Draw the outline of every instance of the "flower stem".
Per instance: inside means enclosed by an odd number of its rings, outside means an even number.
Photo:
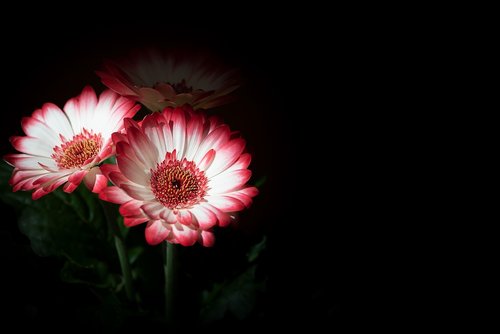
[[[123,240],[119,236],[115,235],[114,237],[115,241],[115,245],[119,258],[121,268],[123,276],[124,276],[126,293],[127,297],[130,301],[133,301],[133,295],[134,297],[132,282],[132,276],[127,252]]]
[[[108,225],[112,232],[114,237],[115,245],[116,250],[118,255],[122,273],[125,283],[125,288],[127,297],[129,301],[133,301],[133,295],[134,297],[132,282],[132,276],[128,256],[127,251],[124,244],[122,236],[116,222],[116,211],[113,206],[109,203],[102,201],[100,201],[102,204]]]
[[[167,247],[164,247],[166,251],[165,258],[164,270],[165,282],[165,313],[167,322],[171,325],[175,324],[174,323],[175,291],[175,272],[176,264],[175,259],[177,251],[177,246],[169,242],[165,242]]]

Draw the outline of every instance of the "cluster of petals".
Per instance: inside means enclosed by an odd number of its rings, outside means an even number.
[[[22,118],[22,128],[26,136],[17,136],[11,137],[11,142],[14,148],[21,153],[8,154],[3,158],[14,167],[10,183],[13,187],[13,191],[33,191],[32,198],[37,199],[53,191],[60,186],[64,184],[63,190],[69,193],[75,190],[82,181],[92,191],[97,193],[107,186],[107,179],[100,171],[99,164],[114,154],[111,136],[114,132],[121,131],[123,127],[123,119],[133,117],[140,108],[133,100],[121,96],[110,90],[106,90],[98,98],[92,88],[87,86],[80,95],[67,101],[63,110],[51,103],[47,103],[33,113],[31,117]]]
[[[120,205],[119,211],[123,215],[125,225],[130,227],[146,222],[145,237],[149,244],[157,244],[165,240],[169,242],[188,246],[198,242],[205,246],[210,246],[214,243],[213,226],[227,226],[234,217],[234,213],[249,207],[258,191],[256,187],[246,185],[252,173],[248,168],[251,158],[250,154],[245,152],[245,141],[227,126],[214,117],[208,118],[203,114],[195,111],[189,106],[166,108],[160,113],[152,113],[139,122],[125,118],[125,131],[121,133],[114,133],[112,137],[116,150],[116,164],[105,164],[100,167],[102,171],[114,185],[103,189],[98,196],[102,199]]]

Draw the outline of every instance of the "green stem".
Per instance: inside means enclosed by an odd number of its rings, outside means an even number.
[[[124,278],[125,282],[125,286],[127,297],[130,301],[133,301],[133,295],[134,297],[132,282],[132,275],[128,258],[128,255],[124,244],[121,238],[116,235],[114,237],[115,241],[115,245],[119,258],[121,268]]]
[[[127,252],[126,248],[124,244],[123,239],[117,225],[116,220],[116,211],[113,206],[109,203],[101,201],[109,228],[110,228],[113,234],[115,243],[115,247],[118,255],[122,273],[123,277],[124,277],[126,294],[129,301],[133,301],[133,295],[134,297],[132,282],[132,276]]]
[[[164,247],[166,251],[165,262],[164,266],[165,286],[165,312],[167,323],[174,324],[175,300],[175,275],[176,261],[175,259],[177,251],[177,247],[171,243],[165,242],[167,247]]]

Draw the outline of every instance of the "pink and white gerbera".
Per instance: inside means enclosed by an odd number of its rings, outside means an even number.
[[[6,155],[4,159],[10,164],[15,167],[10,182],[13,187],[13,191],[24,190],[33,190],[32,198],[37,199],[53,191],[64,183],[63,191],[70,193],[83,181],[88,188],[94,192],[98,192],[107,186],[107,179],[101,172],[98,165],[114,153],[111,136],[112,133],[123,129],[123,118],[128,117],[133,117],[140,108],[134,101],[121,96],[110,90],[106,90],[97,98],[96,94],[90,86],[84,88],[80,95],[67,101],[62,111],[59,107],[51,103],[47,103],[33,113],[31,117],[24,117],[21,122],[22,128],[26,136],[15,136],[10,139],[12,144],[20,153]]]
[[[160,111],[167,107],[174,107],[189,104],[195,109],[207,109],[226,103],[230,100],[229,94],[239,86],[238,79],[235,71],[227,71],[216,65],[210,57],[202,55],[197,55],[163,54],[158,51],[151,50],[136,55],[124,61],[105,62],[105,70],[96,72],[100,77],[103,83],[108,87],[121,95],[132,98],[143,104],[152,111]]]
[[[232,133],[227,125],[221,123],[214,118],[207,119],[203,114],[194,112],[189,106],[179,108],[166,108],[163,112],[150,114],[140,124],[130,119],[125,120],[125,133],[117,133],[112,136],[116,147],[117,165],[102,165],[102,171],[116,185],[104,189],[100,194],[101,199],[122,205],[119,210],[124,217],[124,224],[128,227],[147,222],[145,237],[149,244],[157,244],[165,240],[172,243],[178,243],[188,247],[198,241],[205,246],[210,246],[215,242],[211,227],[228,225],[234,212],[240,211],[249,206],[258,192],[257,188],[245,185],[251,175],[251,171],[247,169],[251,160],[250,153],[244,153],[245,141]]]

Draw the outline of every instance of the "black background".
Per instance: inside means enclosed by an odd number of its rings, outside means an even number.
[[[250,326],[258,328],[268,322],[301,324],[337,327],[340,287],[338,234],[334,232],[337,226],[346,223],[339,214],[338,194],[330,184],[343,177],[336,175],[336,166],[339,162],[335,131],[340,125],[335,123],[337,88],[336,79],[327,73],[329,65],[336,60],[323,52],[325,43],[335,47],[335,37],[323,37],[321,28],[305,30],[298,22],[283,26],[270,22],[264,26],[257,18],[252,25],[237,24],[234,20],[219,27],[208,24],[198,26],[189,20],[179,23],[138,21],[116,24],[62,21],[47,25],[41,17],[37,23],[22,31],[3,26],[2,35],[4,46],[3,93],[0,147],[2,155],[13,151],[7,138],[12,135],[21,135],[20,118],[29,115],[47,101],[62,107],[67,99],[79,94],[84,85],[91,84],[98,92],[104,89],[94,71],[100,68],[103,59],[126,55],[130,50],[152,46],[173,48],[194,45],[211,51],[231,66],[240,68],[245,83],[238,91],[238,101],[210,112],[219,114],[233,128],[241,131],[253,156],[251,168],[256,178],[266,175],[267,181],[235,233],[245,246],[256,241],[265,233],[270,237],[266,256],[266,269],[269,279],[268,289],[260,306],[262,317]],[[76,304],[89,303],[89,296],[84,287],[62,283],[59,277],[60,262],[50,258],[40,258],[31,252],[28,239],[19,232],[11,209],[2,204],[3,217],[0,227],[1,304],[8,312],[3,314],[2,323],[41,316],[46,318],[45,325],[58,327]],[[230,326],[238,327],[237,321]]]

